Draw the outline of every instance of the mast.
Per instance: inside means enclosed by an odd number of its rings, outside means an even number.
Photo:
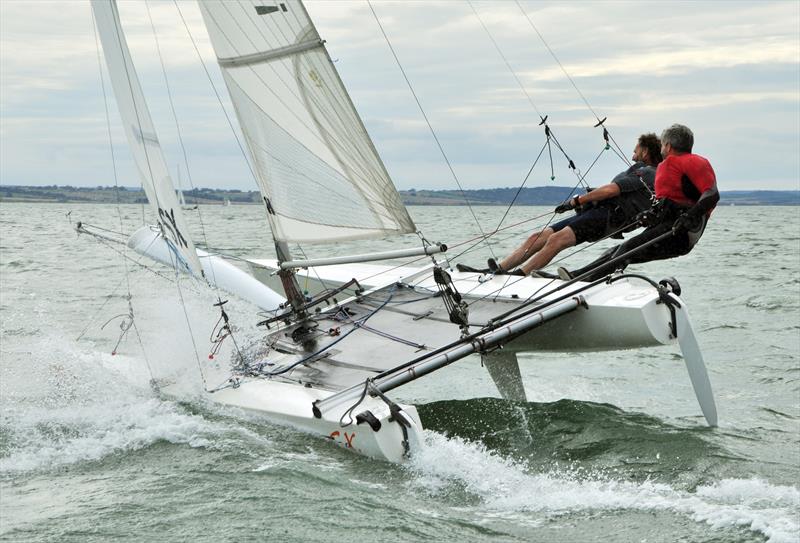
[[[300,290],[299,284],[297,281],[294,269],[285,269],[281,268],[278,272],[285,295],[294,311],[302,315],[302,307],[305,303],[305,299]],[[283,262],[291,261],[291,255],[287,243],[275,240],[275,247],[279,266]]]

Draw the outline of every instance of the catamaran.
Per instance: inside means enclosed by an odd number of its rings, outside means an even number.
[[[263,335],[253,347],[233,354],[227,382],[208,393],[211,399],[319,435],[356,453],[402,463],[420,444],[422,425],[415,407],[390,398],[390,391],[477,353],[504,399],[525,402],[525,390],[516,356],[518,352],[631,349],[679,342],[701,410],[710,426],[718,422],[710,381],[676,280],[653,281],[641,275],[616,273],[592,282],[504,276],[455,270],[444,243],[429,243],[413,223],[301,0],[200,1],[200,8],[245,141],[278,258],[249,260],[249,274],[217,255],[197,249],[185,221],[126,42],[115,0],[91,1],[108,70],[129,145],[157,222],[135,231],[127,241],[129,247],[191,280],[245,299],[270,316],[251,315],[263,328]],[[402,250],[325,258],[298,259],[291,253],[290,244],[330,243],[417,233],[416,244]],[[374,262],[399,259],[398,266]],[[79,231],[101,235],[82,224]]]

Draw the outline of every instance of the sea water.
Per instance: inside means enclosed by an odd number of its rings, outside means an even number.
[[[538,353],[519,357],[529,402],[510,403],[500,400],[478,358],[472,357],[392,393],[417,405],[425,428],[425,443],[407,465],[394,465],[357,456],[319,438],[212,404],[202,393],[201,370],[209,388],[226,365],[225,351],[211,361],[210,337],[219,317],[215,295],[148,264],[117,246],[74,233],[76,220],[128,233],[143,223],[141,206],[13,203],[0,206],[0,539],[7,541],[420,541],[800,541],[800,209],[787,207],[720,207],[702,240],[689,256],[635,267],[655,279],[677,276],[707,363],[719,410],[719,428],[705,427],[677,346],[598,353]],[[414,207],[411,212],[427,240],[447,242],[461,262],[480,266],[488,256],[505,254],[534,228],[552,219],[548,208],[513,208],[502,224],[517,225],[494,236],[491,245],[463,243],[500,224],[505,208],[475,207],[476,223],[467,207]],[[197,242],[234,257],[270,257],[274,253],[260,206],[219,206],[188,213]],[[419,244],[410,238],[302,248],[310,256],[367,252]],[[233,298],[227,305],[239,342],[257,341],[256,312]],[[186,387],[178,399],[164,399],[148,387],[150,372],[172,372]],[[577,266],[597,256],[610,241],[572,252],[560,265]],[[135,326],[123,334],[132,307]]]

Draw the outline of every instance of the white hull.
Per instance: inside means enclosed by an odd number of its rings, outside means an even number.
[[[670,330],[671,317],[669,309],[659,302],[658,292],[649,283],[636,279],[623,279],[610,284],[603,284],[579,293],[585,298],[587,311],[576,311],[532,331],[508,344],[506,348],[516,352],[539,351],[566,351],[617,350],[669,344],[676,342]],[[552,292],[564,282],[557,280],[510,276],[483,277],[479,274],[449,270],[454,284],[465,299],[472,304],[470,322],[481,323],[520,305],[531,296]],[[299,285],[311,293],[341,285],[355,277],[364,288],[371,288],[400,281],[413,284],[419,289],[437,291],[429,269],[372,264],[343,264],[297,270]],[[274,272],[277,268],[276,260],[248,260],[254,276],[269,287],[280,289],[280,280]],[[581,289],[587,283],[578,283],[543,299],[547,300]],[[482,298],[488,302],[482,306],[471,302]]]
[[[218,257],[200,250],[196,250],[205,278],[209,284],[236,295],[267,311],[273,311],[286,300],[274,291],[230,263]],[[168,245],[155,227],[145,226],[140,228],[129,237],[128,246],[138,253],[173,268],[176,256],[170,249]]]
[[[352,413],[352,423],[343,427],[338,420],[349,406],[323,413],[322,418],[315,418],[312,409],[313,402],[330,396],[333,392],[265,379],[255,379],[241,383],[237,388],[228,388],[211,394],[211,399],[219,404],[238,408],[244,411],[261,416],[272,422],[284,424],[326,439],[350,451],[377,459],[397,463],[405,462],[407,455],[403,442],[406,438],[399,423],[393,419],[388,406],[380,399],[367,396]],[[419,442],[422,427],[416,408],[410,405],[400,405],[410,424],[407,428],[407,438],[410,450],[414,450]],[[376,432],[366,423],[356,424],[356,415],[369,410],[380,423],[380,429]]]
[[[298,270],[298,283],[310,293],[343,285],[355,277],[363,289],[373,292],[345,301],[352,292],[340,292],[339,301],[360,316],[370,313],[387,294],[399,305],[382,307],[369,321],[370,327],[415,340],[411,345],[388,341],[379,335],[362,332],[346,338],[324,333],[328,326],[339,326],[335,321],[326,321],[310,342],[290,340],[297,324],[281,325],[266,332],[265,341],[273,346],[259,359],[269,363],[271,370],[290,369],[272,376],[240,377],[239,384],[210,394],[210,400],[325,438],[352,452],[391,462],[404,462],[420,441],[422,426],[415,406],[393,404],[402,411],[392,413],[390,405],[378,395],[362,394],[361,384],[427,352],[459,342],[460,328],[448,320],[441,298],[430,295],[438,290],[429,268],[400,268],[371,264],[345,264]],[[519,309],[526,299],[544,294],[542,302],[554,300],[554,306],[572,301],[572,309],[503,343],[505,349],[484,354],[484,362],[504,398],[525,401],[524,389],[514,353],[547,350],[573,351],[622,349],[675,343],[671,329],[672,315],[651,283],[626,278],[588,288],[584,282],[558,290],[565,282],[526,277],[504,276],[486,277],[479,274],[450,271],[453,282],[470,305],[470,333],[480,332],[489,321],[510,310]],[[249,261],[257,280],[226,262],[197,251],[209,278],[212,263],[218,286],[270,309],[284,300],[269,288],[280,288],[276,261]],[[157,261],[170,264],[170,251],[154,231],[145,227],[133,235],[128,245]],[[687,364],[705,413],[710,412],[709,423],[717,423],[713,400],[697,344],[693,358]],[[685,307],[679,307],[681,333],[694,342]],[[358,414],[371,413],[372,424],[355,422]],[[306,362],[301,361],[315,351],[329,353]],[[315,401],[326,407],[314,414]],[[401,282],[404,288],[386,287]],[[401,426],[398,415],[408,422]]]

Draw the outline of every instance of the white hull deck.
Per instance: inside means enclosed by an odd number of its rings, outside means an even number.
[[[469,323],[478,327],[500,314],[520,306],[528,299],[544,295],[543,302],[574,292],[584,297],[586,310],[572,312],[531,331],[506,346],[512,352],[617,350],[661,345],[674,343],[675,339],[670,329],[671,319],[669,308],[659,302],[659,294],[652,285],[642,280],[625,278],[610,284],[602,284],[587,290],[581,290],[587,283],[576,283],[556,292],[564,283],[559,280],[512,276],[492,276],[448,270],[458,291],[470,305]],[[400,267],[376,264],[344,264],[296,270],[300,287],[311,295],[327,288],[335,288],[355,278],[364,289],[396,283],[413,285],[416,291],[434,293],[437,289],[430,268]],[[429,322],[445,323],[457,336],[458,328],[449,322],[441,299],[434,298],[427,303],[408,304],[408,309]],[[280,281],[276,273],[277,261],[266,260],[248,260],[254,276],[269,287],[280,291]]]
[[[419,440],[422,426],[414,406],[394,404],[402,410],[400,415],[391,413],[390,402],[365,389],[367,380],[379,386],[392,382],[384,391],[428,373],[427,363],[439,356],[447,359],[444,366],[477,351],[483,353],[483,347],[468,350],[471,342],[477,344],[493,333],[483,330],[489,321],[507,311],[519,307],[531,295],[551,292],[541,301],[557,313],[553,318],[499,343],[504,347],[500,352],[485,344],[484,363],[504,398],[525,401],[525,395],[514,352],[541,350],[614,349],[666,344],[675,341],[670,331],[671,315],[650,283],[626,279],[581,290],[585,283],[553,291],[564,282],[542,279],[499,276],[486,280],[480,274],[452,272],[453,281],[470,304],[470,333],[480,333],[482,340],[461,342],[461,329],[449,321],[430,270],[361,264],[332,266],[299,271],[298,283],[310,293],[343,285],[355,277],[368,292],[348,299],[349,291],[338,294],[339,302],[329,299],[309,322],[285,324],[277,320],[266,333],[267,347],[253,354],[249,366],[255,370],[237,386],[213,394],[214,400],[320,436],[354,452],[393,462],[403,462]],[[274,261],[252,263],[257,278],[277,289]],[[356,423],[358,414],[369,413],[378,424]],[[402,416],[409,422],[402,426],[397,417]],[[396,370],[408,363],[408,369]]]
[[[668,295],[678,307],[675,318],[651,282],[626,276],[596,285],[518,276],[496,276],[450,271],[453,283],[469,305],[469,326],[465,332],[451,322],[430,269],[370,264],[348,264],[298,270],[299,285],[311,295],[328,290],[323,302],[309,310],[306,320],[274,320],[265,331],[265,337],[247,349],[246,364],[233,371],[233,385],[210,394],[212,401],[320,436],[352,452],[391,462],[404,462],[421,440],[422,425],[415,407],[395,403],[384,393],[472,354],[478,353],[504,399],[526,401],[515,353],[533,351],[569,351],[626,349],[675,343],[672,325],[677,326],[693,385],[709,424],[716,425],[716,411],[705,368],[682,301],[673,294]],[[269,287],[280,288],[276,261],[249,261],[257,279]],[[350,287],[333,296],[329,291],[356,278],[363,291]],[[152,256],[154,243],[150,243],[143,253]],[[246,294],[257,288],[247,282]],[[535,297],[536,305],[522,306]],[[233,276],[231,291],[239,284]]]

